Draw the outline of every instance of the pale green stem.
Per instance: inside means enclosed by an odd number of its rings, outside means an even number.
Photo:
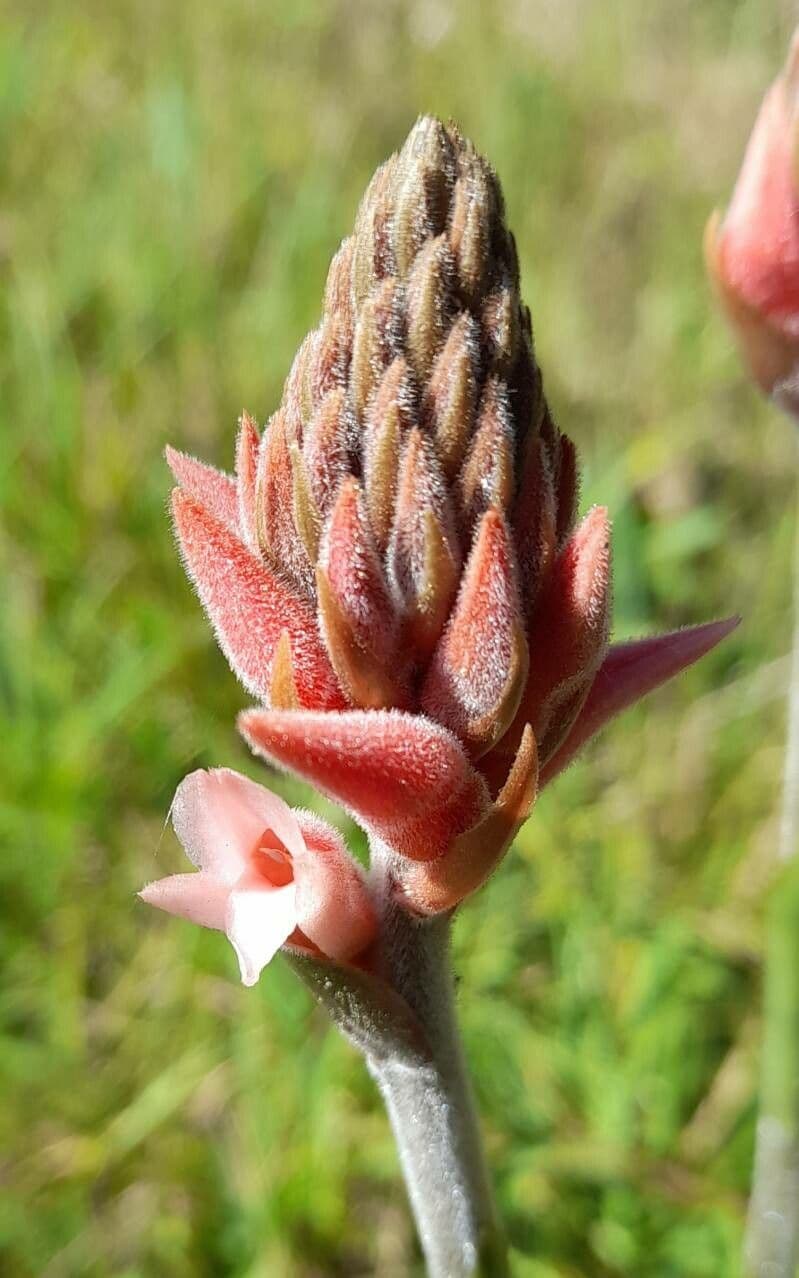
[[[483,1151],[474,1099],[463,1055],[455,1012],[454,987],[449,948],[451,917],[445,914],[423,921],[395,902],[390,871],[392,853],[379,843],[372,850],[372,886],[381,910],[378,948],[367,970],[293,954],[287,958],[344,1034],[360,1049],[385,1101],[399,1151],[401,1164],[430,1278],[508,1278],[507,1248],[496,1214]]]
[[[745,1248],[746,1273],[752,1278],[795,1278],[799,1256],[799,856],[799,609],[799,499],[796,514],[793,598],[794,620],[785,764],[778,850],[781,871],[773,887],[766,917],[767,936],[764,977],[764,1032],[760,1098],[752,1192],[750,1199]],[[799,498],[799,447],[796,472]]]
[[[430,1278],[504,1278],[508,1273],[506,1252],[493,1201],[472,1091],[465,1064],[455,1014],[453,981],[449,949],[450,919],[444,915],[422,922],[388,902],[381,930],[385,975],[411,1007],[421,1025],[430,1051],[429,1063],[411,1068],[392,1054],[366,1057],[368,1064],[384,1098],[398,1146],[402,1167]]]

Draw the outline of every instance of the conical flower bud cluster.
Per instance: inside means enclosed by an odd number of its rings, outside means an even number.
[[[633,644],[611,678],[597,678],[607,654],[610,608],[610,536],[606,511],[597,508],[576,524],[578,475],[574,446],[552,423],[534,354],[530,314],[520,298],[518,259],[496,173],[454,126],[426,117],[418,122],[401,150],[376,172],[359,210],[353,232],[330,265],[321,324],[303,341],[286,382],[282,403],[261,434],[247,415],[241,421],[234,478],[172,451],[169,459],[181,487],[174,494],[175,521],[185,561],[234,671],[266,708],[245,712],[239,726],[256,752],[304,777],[349,809],[390,862],[393,879],[411,907],[427,913],[450,908],[488,876],[532,806],[539,777],[562,767],[587,734],[578,717],[589,713],[593,727],[686,663],[688,632],[654,641],[644,656]],[[722,636],[712,627],[692,639],[704,651]]]

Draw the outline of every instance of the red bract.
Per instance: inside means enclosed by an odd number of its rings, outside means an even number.
[[[247,711],[240,718],[240,729],[253,749],[315,784],[319,789],[349,809],[365,827],[395,851],[412,860],[428,861],[444,855],[456,835],[470,826],[490,806],[485,782],[471,765],[454,735],[422,716],[393,711],[353,711],[336,714],[293,711]]]
[[[175,524],[187,568],[235,673],[264,706],[244,713],[239,726],[254,750],[313,783],[362,822],[397,891],[410,908],[427,913],[451,909],[490,874],[532,807],[539,781],[554,775],[607,719],[702,655],[729,630],[727,622],[608,650],[611,597],[610,527],[606,511],[597,507],[576,524],[578,469],[575,448],[553,423],[534,356],[529,312],[520,300],[518,263],[496,174],[454,127],[424,118],[371,183],[350,236],[330,265],[322,323],[300,346],[278,409],[260,437],[250,418],[242,418],[234,480],[177,453],[168,455],[180,487],[174,495]]]

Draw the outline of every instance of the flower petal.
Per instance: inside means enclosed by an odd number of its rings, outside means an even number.
[[[193,872],[169,876],[148,884],[137,894],[146,903],[205,927],[224,931],[230,886],[211,874]]]
[[[514,512],[513,524],[519,570],[519,580],[527,614],[529,614],[545,579],[556,551],[559,514],[555,471],[545,439],[539,434],[526,442]]]
[[[309,605],[266,565],[255,558],[238,537],[184,492],[173,491],[173,516],[185,563],[231,667],[248,690],[264,700],[269,695],[271,661],[283,630],[289,631],[297,692],[303,704],[330,710],[346,704],[320,638],[315,617]]]
[[[252,874],[242,878],[230,895],[225,926],[226,933],[237,954],[243,984],[250,987],[257,982],[263,969],[296,927],[295,887],[293,883],[277,888],[267,885],[260,875]]]
[[[394,516],[387,554],[388,577],[406,616],[406,637],[423,657],[429,656],[443,629],[457,586],[458,570],[461,558],[448,486],[431,442],[419,428],[413,428],[407,436],[399,468]]]
[[[474,526],[482,513],[493,505],[507,513],[514,489],[514,437],[513,416],[507,387],[502,379],[492,375],[487,381],[482,392],[475,430],[457,482],[463,524],[467,527]]]
[[[542,763],[551,755],[563,739],[584,698],[607,649],[610,606],[610,531],[606,509],[597,506],[582,520],[554,563],[536,605],[530,627],[530,673],[519,716],[533,725]]]
[[[574,531],[550,567],[536,601],[527,635],[529,650],[529,674],[515,719],[497,745],[480,760],[480,768],[495,788],[507,774],[528,722],[535,734],[541,771],[567,735],[586,697],[606,651],[611,599],[610,532],[606,509],[597,507],[591,510]]]
[[[324,519],[333,505],[341,483],[347,475],[352,463],[353,439],[356,428],[343,386],[335,386],[323,399],[309,424],[303,444],[303,458],[313,500],[316,508]]]
[[[294,859],[297,924],[308,938],[326,955],[333,959],[346,960],[363,951],[374,937],[377,927],[377,919],[360,867],[350,854],[340,833],[315,814],[297,811],[296,815],[302,832],[306,850]]]
[[[330,659],[343,686],[347,688],[353,702],[365,708],[383,708],[399,702],[403,698],[400,685],[403,662],[397,651],[399,632],[398,620],[366,514],[359,484],[349,476],[342,484],[326,527],[317,574],[317,586],[320,626]]]
[[[226,768],[198,770],[188,775],[179,786],[172,804],[173,826],[188,856],[196,866],[232,887],[249,864],[260,837],[266,829],[273,831],[292,857],[302,855],[305,849],[301,832],[290,808],[280,797],[242,775]]]
[[[256,507],[259,544],[274,565],[279,565],[281,570],[296,586],[297,591],[311,597],[313,584],[312,571],[307,550],[294,519],[294,493],[295,479],[292,461],[292,432],[289,427],[286,409],[280,409],[268,422],[261,439],[256,478]]]
[[[705,655],[738,626],[740,618],[733,617],[653,637],[612,646],[599,670],[582,709],[563,743],[542,769],[541,785],[548,783],[568,765],[580,748],[611,719]]]

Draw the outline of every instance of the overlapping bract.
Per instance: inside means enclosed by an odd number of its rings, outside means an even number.
[[[611,601],[610,532],[606,511],[596,508],[578,524],[576,450],[552,423],[533,352],[530,314],[520,300],[518,262],[496,174],[454,127],[425,118],[370,183],[353,231],[330,265],[322,323],[303,341],[286,383],[282,403],[260,436],[250,417],[241,421],[234,479],[179,454],[168,457],[180,486],[174,493],[175,523],[185,562],[233,670],[265,707],[242,715],[241,730],[255,750],[306,778],[350,810],[391,858],[391,875],[410,907],[427,912],[449,909],[487,877],[531,808],[538,782],[580,745],[609,715],[695,658],[721,634],[681,632],[639,649],[640,659],[624,664],[617,694],[608,639]]]

